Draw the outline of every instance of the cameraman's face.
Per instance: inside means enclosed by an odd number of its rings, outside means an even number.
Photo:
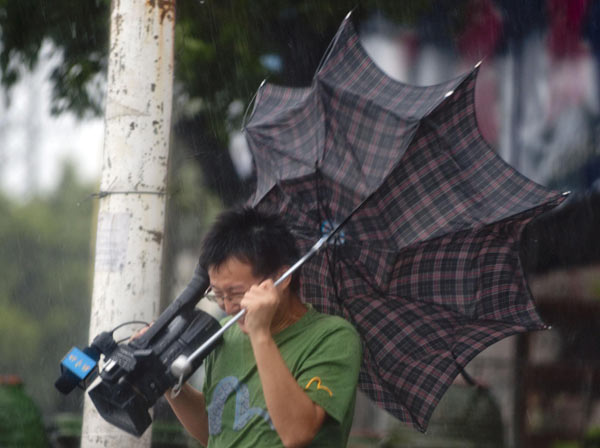
[[[211,266],[208,270],[212,292],[220,307],[229,315],[237,314],[241,310],[240,303],[246,292],[252,286],[258,284],[265,279],[253,276],[253,269],[251,265],[234,257],[230,257],[225,262],[218,266]],[[243,323],[243,317],[240,322]]]

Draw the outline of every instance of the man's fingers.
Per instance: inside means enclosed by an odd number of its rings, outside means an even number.
[[[144,327],[143,327],[135,332],[129,339],[129,341],[135,340],[136,339],[140,337],[147,332],[150,327],[154,324],[154,321],[151,322],[151,323]]]

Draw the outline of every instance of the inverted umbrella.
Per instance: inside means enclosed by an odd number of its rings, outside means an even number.
[[[323,312],[340,315],[353,322],[363,340],[364,358],[358,384],[375,402],[401,420],[424,431],[437,403],[454,379],[479,352],[508,335],[545,328],[536,311],[519,261],[520,233],[530,220],[560,203],[564,196],[532,182],[502,161],[480,135],[475,117],[474,92],[477,70],[442,84],[424,88],[396,82],[380,70],[363,50],[351,21],[346,17],[309,89],[294,89],[265,84],[258,91],[253,113],[244,130],[257,168],[257,190],[249,202],[257,208],[284,216],[297,238],[301,250],[307,251],[319,237],[344,224],[327,245],[301,268],[302,297]]]

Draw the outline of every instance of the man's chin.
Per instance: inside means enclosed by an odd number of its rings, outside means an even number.
[[[242,332],[246,334],[247,332],[245,328],[244,316],[243,318],[242,316],[236,323]]]

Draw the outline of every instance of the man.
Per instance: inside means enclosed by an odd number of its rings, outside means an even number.
[[[361,344],[355,329],[344,319],[319,313],[299,299],[299,281],[296,275],[289,277],[275,288],[274,283],[299,257],[293,236],[277,217],[265,215],[249,208],[230,210],[222,214],[204,239],[200,263],[209,273],[212,296],[231,317],[246,308],[245,316],[224,334],[222,343],[207,357],[205,364],[205,382],[202,393],[186,384],[177,397],[166,396],[175,413],[187,430],[205,446],[216,447],[292,447],[309,446],[338,447],[346,445],[353,415],[356,387],[361,359]]]

